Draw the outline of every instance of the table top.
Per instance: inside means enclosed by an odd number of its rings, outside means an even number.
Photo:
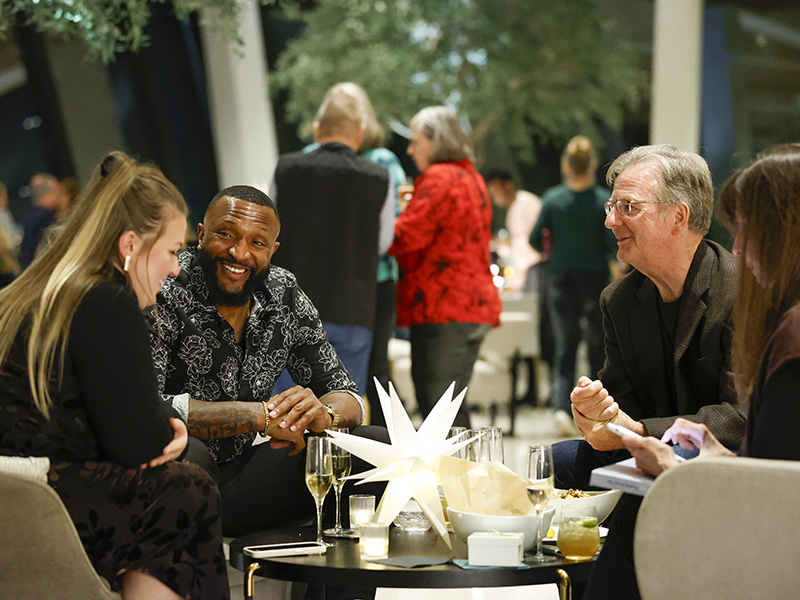
[[[237,538],[230,544],[230,563],[234,568],[245,571],[250,563],[257,562],[261,565],[257,575],[274,579],[318,585],[373,587],[411,587],[434,588],[493,587],[528,585],[559,582],[558,569],[564,569],[574,581],[587,581],[595,561],[573,562],[559,558],[543,564],[531,564],[529,569],[492,568],[488,569],[463,569],[451,563],[427,567],[405,568],[365,561],[360,558],[357,540],[348,539],[326,540],[335,542],[324,555],[275,557],[257,559],[244,555],[242,551],[244,546],[315,539],[315,529],[311,527],[276,530],[252,534]],[[406,533],[397,527],[390,527],[390,557],[403,556],[419,556],[467,558],[467,545],[451,533],[452,550],[433,531]]]

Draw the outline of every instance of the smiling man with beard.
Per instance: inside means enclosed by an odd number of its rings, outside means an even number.
[[[218,480],[223,499],[223,530],[232,536],[306,521],[314,516],[314,502],[304,483],[304,431],[320,432],[333,427],[357,427],[364,417],[363,404],[356,387],[328,341],[314,306],[298,285],[292,272],[269,264],[278,247],[279,219],[274,203],[265,193],[248,186],[233,186],[220,191],[209,204],[203,223],[198,226],[199,246],[179,252],[180,275],[164,284],[154,316],[152,347],[162,395],[186,420],[190,434],[206,444],[190,444],[189,459],[204,465]],[[272,397],[273,385],[285,367],[298,385]],[[386,440],[386,431],[380,428],[359,426],[353,433]],[[271,438],[269,443],[253,445],[257,435]]]

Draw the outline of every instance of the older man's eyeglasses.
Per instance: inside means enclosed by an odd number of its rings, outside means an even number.
[[[660,203],[659,201],[629,200],[619,200],[615,201],[606,201],[603,206],[606,215],[610,214],[612,208],[616,208],[619,215],[624,216],[628,216],[633,214],[638,211],[637,205],[642,204]]]

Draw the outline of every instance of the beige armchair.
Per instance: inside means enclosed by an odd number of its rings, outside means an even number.
[[[74,600],[120,600],[121,596],[110,591],[108,583],[96,573],[85,552],[71,518],[56,492],[45,483],[31,478],[0,471],[0,570],[2,574],[0,585],[0,599]]]
[[[797,565],[800,554],[800,521],[797,510],[800,487],[800,462],[741,458],[694,459],[661,475],[649,490],[641,506],[635,531],[634,552],[638,584],[643,600],[682,599],[726,600],[800,598],[800,570]]]

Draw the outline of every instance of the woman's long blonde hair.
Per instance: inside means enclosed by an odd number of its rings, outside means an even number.
[[[35,406],[47,417],[52,403],[50,391],[54,375],[58,376],[55,384],[60,387],[71,321],[78,306],[87,292],[99,281],[111,278],[115,270],[124,273],[118,245],[120,236],[131,229],[143,239],[143,255],[147,253],[164,230],[170,209],[187,215],[187,205],[174,185],[155,166],[139,164],[120,151],[107,156],[95,169],[90,181],[79,196],[66,219],[52,234],[34,261],[15,281],[0,292],[0,367],[4,366],[17,336],[21,335],[26,343],[26,359],[28,378]]]
[[[761,284],[745,265],[741,265],[738,290],[733,316],[734,325],[731,362],[738,397],[746,401],[753,391],[767,344],[783,317],[800,302],[800,178],[800,144],[784,144],[771,148],[758,156],[753,162],[734,173],[722,186],[719,196],[719,217],[733,233],[743,235],[743,254],[751,253],[760,267]]]

